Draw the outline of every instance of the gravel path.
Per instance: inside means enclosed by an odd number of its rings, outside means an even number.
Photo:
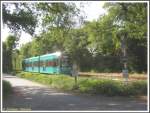
[[[67,93],[61,92],[43,85],[23,79],[14,76],[3,74],[3,79],[8,81],[12,84],[14,91],[14,93],[7,98],[8,99],[3,100],[3,110],[24,110],[22,111],[30,110],[37,111],[41,110],[45,110],[49,111],[53,110],[78,110],[83,111],[81,110],[91,111],[89,110],[96,111],[104,111],[102,110],[109,111],[113,111],[111,110],[120,111],[129,111],[127,110],[133,111],[131,110],[146,111],[147,109],[147,104],[146,102],[137,100],[133,98],[121,97],[109,97],[100,95],[98,96],[83,95]]]

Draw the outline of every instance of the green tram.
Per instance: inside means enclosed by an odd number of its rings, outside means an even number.
[[[54,52],[56,53],[47,54],[39,56],[28,58],[23,60],[22,65],[24,66],[22,66],[24,71],[33,72],[43,73],[54,74],[66,74],[71,75],[72,69],[72,67],[68,56],[64,54],[61,54],[61,52]]]

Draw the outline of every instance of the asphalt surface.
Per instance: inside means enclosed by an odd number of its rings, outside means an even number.
[[[76,111],[146,111],[147,109],[147,102],[138,100],[139,99],[124,97],[111,97],[100,95],[90,95],[80,94],[68,93],[56,90],[40,84],[14,76],[3,74],[3,79],[8,81],[12,84],[14,93],[10,95],[7,99],[2,100],[3,106],[2,105],[3,111],[12,111],[10,110],[18,111],[16,110],[28,111],[32,110],[33,111],[41,111],[39,110],[46,111],[69,111],[67,110]]]

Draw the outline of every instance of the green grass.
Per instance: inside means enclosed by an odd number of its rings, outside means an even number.
[[[147,93],[147,84],[146,80],[142,80],[131,82],[127,84],[124,84],[124,83],[120,81],[116,81],[109,79],[101,79],[91,78],[85,77],[87,78],[82,77],[78,77],[78,89],[75,89],[75,83],[74,78],[69,76],[63,75],[50,75],[34,73],[24,72],[22,72],[18,74],[18,76],[24,78],[41,83],[47,85],[48,85],[54,88],[70,91],[75,91],[75,90],[82,93],[95,94],[102,94],[112,96],[123,96],[140,95],[146,95]]]
[[[3,80],[3,96],[4,98],[8,96],[8,95],[12,93],[12,89],[11,84],[7,81]]]

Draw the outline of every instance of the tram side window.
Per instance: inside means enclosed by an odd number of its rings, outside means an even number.
[[[43,61],[40,61],[40,67],[43,67]]]
[[[29,62],[29,67],[31,67],[31,62]]]
[[[58,64],[57,62],[59,61],[55,60],[51,60],[53,61],[49,60],[46,60],[46,64],[44,64],[48,67],[51,67],[59,65]]]
[[[34,69],[34,62],[31,62],[32,67],[31,65],[33,71]]]
[[[30,62],[28,62],[28,67],[30,67]]]
[[[37,65],[37,61],[35,61],[34,64],[35,67],[39,66]]]
[[[54,67],[58,65],[57,60],[55,58],[53,61],[49,61],[48,65],[53,67],[54,65]]]
[[[48,62],[50,61],[46,60],[46,67],[50,66],[48,64]]]
[[[31,67],[35,66],[34,65],[34,62],[31,62]]]
[[[33,63],[33,67],[35,67],[35,60]]]
[[[40,66],[39,65],[39,62],[37,60],[36,62],[36,67]]]
[[[52,61],[51,62],[51,66],[55,66],[54,60]]]
[[[44,68],[43,69],[44,72],[45,70],[45,61],[40,61],[40,67]]]
[[[29,62],[27,62],[27,67],[29,67]]]
[[[30,62],[30,67],[32,67],[32,62]]]
[[[31,67],[31,63],[29,61],[29,67]]]
[[[46,69],[46,61],[43,61],[43,71],[47,70]]]
[[[58,59],[55,59],[53,63],[53,66],[58,66]]]
[[[49,59],[48,64],[49,67],[52,66],[52,63]]]
[[[36,67],[36,60],[34,63],[34,67]]]

